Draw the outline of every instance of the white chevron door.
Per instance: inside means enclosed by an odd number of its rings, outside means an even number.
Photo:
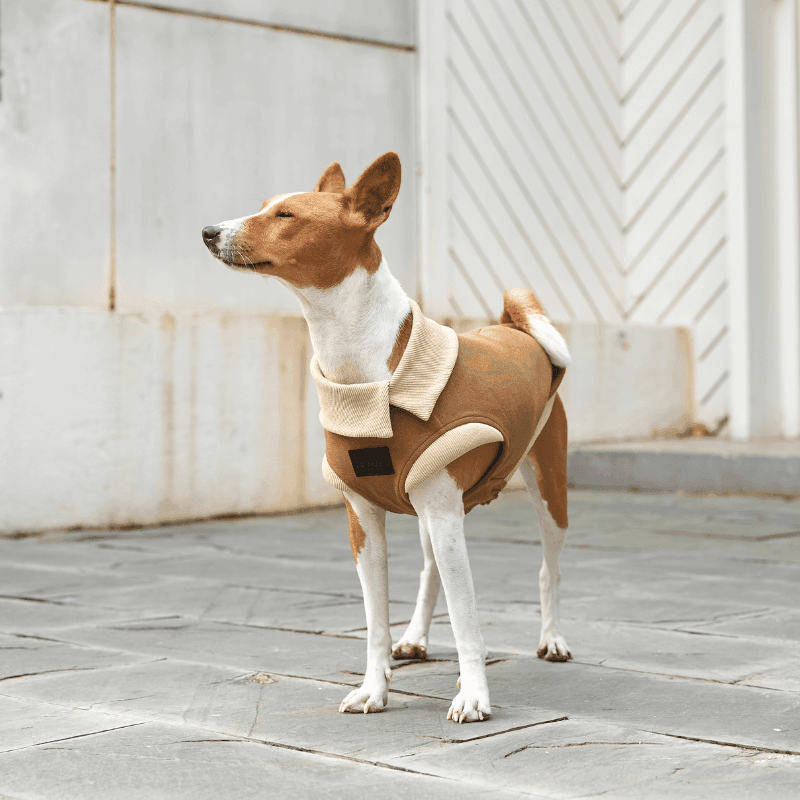
[[[499,317],[504,289],[518,284],[532,287],[554,320],[690,326],[694,336],[697,416],[712,425],[727,413],[729,368],[726,257],[723,0],[433,0],[420,6],[428,21],[421,43],[423,90],[423,159],[429,167],[424,224],[433,226],[438,213],[448,220],[429,240],[424,296],[427,310],[439,316]]]

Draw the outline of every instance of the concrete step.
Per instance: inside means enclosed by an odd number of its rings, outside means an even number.
[[[758,441],[740,442],[711,438],[688,438],[684,439],[635,441],[598,444],[571,444],[568,459],[568,480],[574,487],[732,493],[760,493],[790,495],[800,495],[800,441]]]

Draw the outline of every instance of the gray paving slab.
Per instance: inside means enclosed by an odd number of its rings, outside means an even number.
[[[0,633],[12,634],[39,633],[46,630],[52,633],[63,628],[123,619],[131,617],[126,612],[109,609],[98,609],[35,599],[23,599],[12,597],[0,598]]]
[[[522,793],[505,791],[483,783],[471,784],[390,766],[271,746],[201,731],[188,731],[182,727],[151,723],[104,734],[74,739],[0,755],[0,792],[20,798],[58,797],[67,800],[137,800],[141,798],[211,800],[242,800],[269,797],[330,798],[372,798],[389,794],[436,798],[470,797],[521,798]]]
[[[113,588],[90,586],[61,595],[54,595],[52,599],[76,605],[121,610],[138,617],[177,615],[183,617],[237,624],[278,627],[317,632],[345,632],[366,625],[362,598],[323,592],[286,591],[220,584],[212,581],[187,578],[160,578],[133,581]],[[410,603],[391,603],[391,618],[399,621],[409,619],[414,606]]]
[[[51,641],[30,635],[9,636],[0,634],[0,684],[8,679],[16,676],[78,670],[90,670],[112,665],[137,663],[148,658],[130,653],[116,652],[112,650],[78,646],[56,641]]]
[[[0,753],[23,749],[36,745],[127,727],[134,723],[117,715],[91,710],[78,710],[60,705],[55,705],[19,698],[0,695]]]
[[[691,679],[569,662],[554,664],[531,658],[508,658],[486,666],[492,694],[492,703],[505,707],[534,707],[551,710],[554,715],[593,719],[652,731],[800,753],[800,696],[796,693]],[[406,668],[395,678],[393,689],[445,697],[451,691],[458,673],[456,664],[445,662]]]
[[[775,639],[754,648],[752,639],[732,636],[719,636],[688,630],[663,629],[614,621],[595,622],[571,618],[564,621],[563,629],[567,642],[576,641],[574,662],[612,668],[734,683],[740,682],[776,689],[800,685],[800,644]],[[479,619],[483,638],[491,660],[513,654],[536,657],[539,639],[540,617],[523,614],[514,609],[501,613],[479,609]],[[455,641],[448,620],[440,620],[430,628],[428,652],[432,658],[450,657],[455,651]],[[398,639],[404,628],[397,626],[393,628],[393,638]]]
[[[499,709],[485,726],[455,726],[445,720],[450,700],[391,693],[387,709],[375,717],[358,714],[339,715],[338,707],[351,687],[328,682],[259,673],[249,673],[205,665],[163,660],[135,665],[114,667],[92,672],[36,676],[5,682],[1,691],[9,698],[24,698],[47,706],[102,711],[132,719],[167,722],[254,739],[371,760],[402,757],[447,743],[462,742],[545,723],[554,717],[537,709]]]
[[[395,662],[388,709],[379,715],[339,715],[338,702],[363,677],[366,655],[364,612],[341,509],[283,517],[218,521],[137,531],[83,531],[0,541],[0,709],[9,708],[0,740],[15,752],[0,753],[0,797],[154,797],[339,796],[411,790],[430,796],[655,797],[793,797],[800,750],[800,536],[800,503],[776,499],[575,491],[570,494],[572,526],[562,558],[562,625],[575,657],[569,664],[548,664],[535,657],[540,620],[537,579],[541,550],[530,504],[520,491],[469,514],[467,532],[483,634],[490,651],[489,674],[494,714],[486,723],[458,726],[445,720],[459,671],[443,598],[431,629],[428,663]],[[412,611],[421,563],[416,519],[393,515],[387,523],[394,632],[399,635]],[[106,720],[135,727],[94,734]]]
[[[345,675],[345,682],[352,682],[352,676],[362,675],[366,655],[364,642],[355,636],[343,635],[328,636],[269,628],[209,622],[174,617],[166,619],[144,620],[110,626],[89,626],[56,631],[62,640],[87,646],[104,647],[140,654],[191,661],[198,663],[250,671],[264,671],[307,677],[342,679]]]
[[[800,643],[800,610],[791,610],[777,609],[756,614],[743,618],[729,618],[711,621],[701,626],[697,626],[700,631],[711,634],[738,636],[750,638],[768,638],[778,640],[789,640]]]
[[[595,797],[602,796],[640,798],[696,797],[743,798],[788,797],[797,790],[800,756],[761,754],[736,748],[678,739],[596,722],[567,720],[527,729],[432,752],[428,751],[402,760],[404,765],[460,780],[478,779],[490,772],[496,786],[529,792],[548,797]]]

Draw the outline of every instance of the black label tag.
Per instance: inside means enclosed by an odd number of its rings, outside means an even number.
[[[356,477],[367,477],[389,475],[395,474],[388,446],[349,450],[349,454]]]

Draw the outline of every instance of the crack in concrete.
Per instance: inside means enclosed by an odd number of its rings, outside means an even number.
[[[56,673],[62,673],[78,671],[91,671],[103,668],[108,665],[103,665],[99,666],[71,668],[48,670],[38,672],[26,673],[22,674],[12,675],[0,678],[0,682],[16,679]]]
[[[217,624],[227,625],[233,627],[251,628],[261,630],[273,630],[303,634],[315,635],[336,638],[348,639],[361,642],[364,641],[362,637],[348,635],[345,633],[340,633],[328,632],[324,630],[311,630],[295,629],[287,627],[264,625],[259,625],[251,623],[239,623],[217,620]]]
[[[0,594],[0,599],[49,604],[64,606],[76,606],[76,604],[54,600],[21,595],[10,595]]]
[[[449,663],[453,664],[457,663],[457,659],[432,658],[420,659],[416,659],[410,658],[400,663],[392,665],[392,672],[396,671],[409,666],[431,663]],[[353,674],[362,674],[360,673],[350,673]],[[491,662],[487,662],[488,665]]]
[[[751,751],[789,755],[800,756],[800,751],[771,748],[759,746],[715,740],[697,737],[693,737],[656,731],[645,730],[644,732],[667,737],[696,742],[712,744],[720,746],[737,748]]]
[[[235,738],[233,739],[207,739],[185,740],[180,740],[176,743],[206,743],[229,742],[239,742],[244,740]]]
[[[75,739],[88,737],[132,727],[148,724],[147,722],[143,721],[130,724],[117,726],[107,729],[85,733],[43,742],[39,742],[21,747],[2,751],[4,753],[15,752],[21,750],[62,742],[71,741]]]
[[[756,536],[754,537],[742,535],[711,532],[681,531],[679,530],[653,530],[652,532],[658,534],[699,538],[752,542],[758,543],[777,539],[790,538],[800,536],[800,531],[794,531]]]
[[[718,684],[727,686],[744,685],[748,684],[738,684],[741,679],[732,680],[728,681],[724,680],[666,673],[657,672],[646,670],[639,670],[626,667],[610,666],[599,663],[583,662],[574,659],[563,663],[580,665],[617,671],[631,672],[636,674],[649,675],[668,679],[693,681]],[[769,687],[760,687],[751,687],[771,691],[780,692],[785,690]]]
[[[411,769],[379,761],[359,758],[353,756],[331,753],[324,751],[255,738],[243,737],[239,741],[260,744],[272,747],[315,755],[323,757],[348,761],[370,766],[413,774],[443,780],[452,781],[453,779],[443,776]]]
[[[419,737],[425,739],[430,739],[447,744],[460,744],[469,743],[510,733],[526,729],[543,725],[556,723],[569,720],[568,715],[556,718],[537,722],[506,729],[504,730],[477,736],[466,739],[447,739],[439,737],[427,736]]]
[[[594,746],[666,746],[666,743],[636,742],[582,742],[578,743],[571,743],[564,745],[527,745],[511,752],[502,757],[507,758],[516,754],[530,749],[547,750],[563,749]]]

